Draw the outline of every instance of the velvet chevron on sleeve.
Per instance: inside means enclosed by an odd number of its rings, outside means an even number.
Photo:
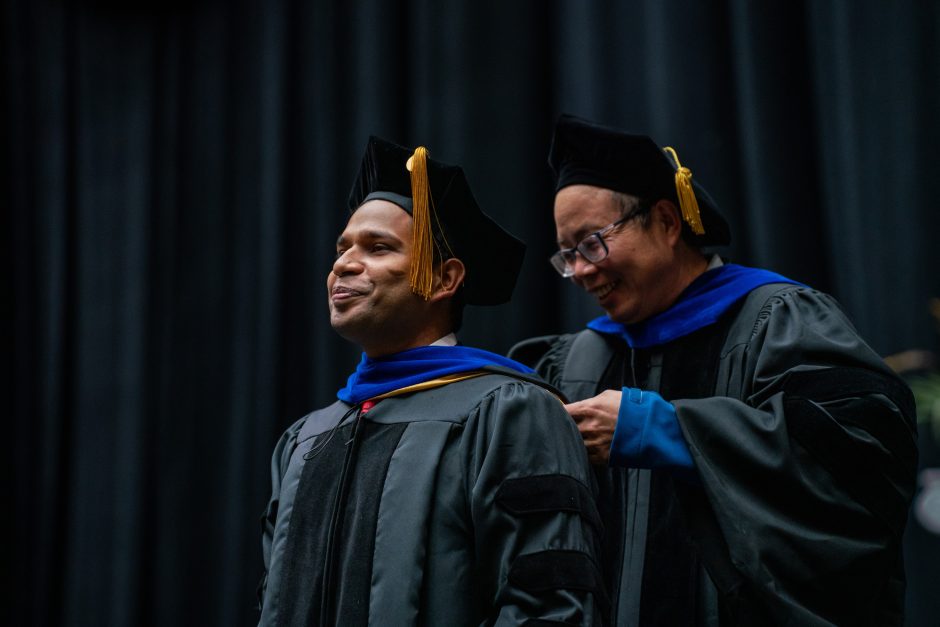
[[[723,397],[675,401],[678,417],[704,485],[703,489],[729,554],[716,569],[735,571],[728,589],[737,583],[750,590],[756,602],[800,624],[902,624],[903,606],[900,542],[914,488],[917,454],[912,396],[907,388],[862,341],[831,297],[803,288],[778,295],[765,307],[750,339],[732,350],[722,371],[743,373],[739,398]]]
[[[663,345],[637,349],[587,331],[555,337],[539,354],[525,353],[538,372],[574,401],[625,386],[655,391],[672,404],[696,471],[693,482],[676,469],[598,468],[599,506],[605,527],[602,567],[611,604],[611,622],[620,625],[902,625],[904,595],[901,538],[914,489],[917,460],[913,401],[909,390],[858,335],[834,298],[803,286],[771,284],[755,290],[716,323]]]
[[[268,506],[264,538],[267,578],[262,600],[261,625],[480,625],[516,625],[541,620],[549,624],[604,625],[607,603],[599,567],[599,516],[596,508],[594,479],[577,431],[556,396],[542,386],[494,371],[488,374],[420,392],[383,399],[366,411],[340,402],[311,414],[287,432],[275,452],[272,506]]]

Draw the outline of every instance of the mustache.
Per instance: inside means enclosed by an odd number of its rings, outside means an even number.
[[[364,285],[335,284],[330,291],[330,295],[343,294],[365,295],[369,292],[369,286]]]

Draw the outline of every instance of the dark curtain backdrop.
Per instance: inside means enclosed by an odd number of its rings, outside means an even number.
[[[250,625],[261,566],[258,519],[269,493],[269,456],[280,431],[304,413],[331,400],[359,357],[356,351],[329,328],[324,287],[349,188],[368,134],[429,146],[434,156],[463,165],[481,205],[530,245],[513,304],[469,309],[462,340],[501,352],[525,336],[576,329],[599,312],[545,262],[554,247],[550,177],[545,162],[553,120],[565,111],[651,135],[677,152],[722,205],[736,236],[726,255],[741,263],[764,266],[835,294],[879,353],[937,345],[925,301],[940,292],[936,148],[940,143],[940,7],[936,1],[746,1],[384,1],[86,2],[7,0],[2,8],[2,197],[5,306],[3,396],[13,437],[4,470],[13,478],[5,512],[3,625]],[[940,618],[940,537],[917,528],[908,556],[910,625],[935,625]]]

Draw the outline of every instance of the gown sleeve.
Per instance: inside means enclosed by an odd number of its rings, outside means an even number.
[[[262,607],[267,587],[267,575],[270,569],[271,553],[274,532],[280,501],[281,483],[297,441],[297,435],[304,422],[304,418],[295,423],[282,434],[277,443],[273,452],[271,462],[271,479],[272,487],[270,499],[261,517],[263,572],[257,590],[258,610]]]
[[[493,610],[487,624],[503,625],[604,624],[606,598],[598,567],[599,517],[596,509],[594,480],[579,433],[558,398],[538,386],[512,381],[485,396],[466,422],[465,447],[467,493],[481,581],[495,582],[486,594]]]
[[[903,622],[903,579],[899,546],[915,484],[917,459],[915,411],[910,391],[863,341],[831,297],[803,288],[774,298],[763,309],[748,343],[731,349],[735,363],[724,369],[743,391],[739,398],[721,397],[672,401],[702,484],[681,487],[680,495],[707,570],[731,609],[746,614],[746,598],[756,599],[782,624],[818,625],[845,624],[897,625]]]

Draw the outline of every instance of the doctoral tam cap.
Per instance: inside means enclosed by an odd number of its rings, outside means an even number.
[[[730,241],[730,229],[714,201],[700,184],[692,179],[692,172],[680,163],[675,150],[670,147],[662,148],[648,136],[631,134],[570,115],[562,115],[556,124],[549,156],[549,164],[555,176],[555,191],[574,184],[584,184],[609,189],[652,201],[664,198],[673,201],[682,213],[685,228],[691,232],[700,246],[727,245]]]
[[[421,146],[413,150],[374,136],[368,141],[359,172],[348,197],[349,208],[352,213],[368,200],[379,199],[393,202],[411,215],[414,222],[411,277],[412,291],[426,298],[430,295],[433,261],[455,257],[465,264],[464,300],[469,305],[495,305],[509,301],[520,270],[526,246],[501,227],[481,209],[474,197],[462,169],[431,158],[426,148]]]

